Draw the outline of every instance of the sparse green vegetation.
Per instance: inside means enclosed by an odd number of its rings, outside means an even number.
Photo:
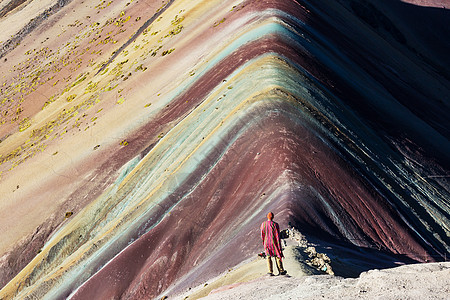
[[[167,55],[171,53],[176,49],[174,48],[171,49],[163,51],[161,55],[163,56]]]
[[[74,100],[75,99],[77,95],[75,94],[73,94],[71,95],[66,98],[67,103],[68,102],[70,102]]]
[[[220,21],[216,21],[213,25],[213,27],[217,27],[218,26],[224,22],[225,22],[226,18],[221,19]]]
[[[15,123],[15,129],[25,133],[28,128],[29,139],[13,150],[0,157],[1,172],[7,169],[11,169],[45,149],[49,141],[62,138],[70,133],[74,134],[74,129],[85,130],[93,126],[100,116],[95,116],[87,111],[105,98],[120,105],[127,99],[121,94],[124,88],[119,86],[139,71],[146,72],[149,65],[145,60],[171,54],[176,48],[162,50],[166,39],[174,37],[183,31],[185,18],[182,14],[185,10],[180,10],[177,15],[168,16],[165,12],[155,21],[161,21],[163,17],[168,21],[146,28],[142,34],[139,42],[121,52],[114,65],[103,68],[108,62],[108,56],[112,57],[116,53],[109,54],[114,43],[126,41],[127,37],[123,34],[129,26],[140,26],[128,20],[142,21],[142,17],[129,14],[128,8],[123,8],[116,16],[104,21],[95,20],[95,12],[88,15],[80,16],[69,24],[65,23],[57,34],[64,42],[56,48],[51,49],[45,45],[51,38],[44,35],[41,48],[25,49],[22,61],[12,67],[9,71],[15,75],[0,83],[1,92],[0,105],[0,125]],[[49,113],[54,114],[49,120],[40,124],[38,120],[31,122],[31,117],[23,117],[23,109],[20,105],[29,94],[35,95],[44,110],[52,104]],[[99,11],[108,8],[114,1],[97,1],[95,10]],[[95,76],[86,70],[103,70]],[[113,90],[118,91],[105,97],[105,93]],[[162,10],[168,3],[164,2],[158,10]],[[139,53],[140,57],[136,59],[134,53]],[[144,107],[150,107],[152,103],[147,103]],[[77,34],[69,36],[75,30]],[[196,74],[191,71],[190,76]],[[31,125],[36,126],[30,130]]]

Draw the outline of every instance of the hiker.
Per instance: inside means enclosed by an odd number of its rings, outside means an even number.
[[[278,223],[273,221],[274,215],[271,211],[267,215],[267,220],[261,224],[261,235],[267,260],[269,271],[268,275],[273,276],[273,272],[272,257],[275,257],[276,263],[278,269],[279,275],[285,275],[287,272],[284,270],[282,262],[283,255],[281,245],[280,232]]]

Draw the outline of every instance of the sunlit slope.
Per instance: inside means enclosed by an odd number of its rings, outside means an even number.
[[[442,260],[448,252],[449,219],[448,162],[448,76],[433,49],[416,48],[420,35],[409,41],[412,31],[401,33],[407,21],[394,14],[383,16],[400,27],[388,32],[373,25],[351,1],[331,4],[288,1],[238,1],[100,2],[93,5],[74,0],[52,14],[2,57],[1,190],[1,239],[2,297],[74,298],[155,297],[170,287],[175,293],[229,269],[260,250],[258,227],[268,210],[273,210],[283,228],[290,223],[315,239],[371,250],[368,261],[386,261],[398,254],[415,261]],[[379,4],[376,13],[382,13],[387,4]]]

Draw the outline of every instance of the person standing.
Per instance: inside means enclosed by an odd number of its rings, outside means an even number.
[[[273,221],[274,215],[271,211],[267,215],[267,220],[261,224],[261,236],[263,241],[264,249],[267,258],[267,262],[269,271],[269,275],[273,276],[273,272],[272,257],[275,257],[277,268],[280,275],[285,275],[287,272],[284,270],[282,262],[283,255],[281,245],[280,232],[278,223]]]

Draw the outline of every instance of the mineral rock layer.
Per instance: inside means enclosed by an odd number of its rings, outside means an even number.
[[[167,292],[172,296],[219,274],[260,252],[259,225],[271,210],[282,228],[295,227],[329,253],[336,274],[356,276],[363,270],[405,263],[445,260],[449,253],[449,176],[450,14],[440,1],[308,1],[282,0],[188,1],[3,1],[0,6],[1,26],[9,29],[1,33],[0,200],[0,298],[79,299],[150,299]]]

